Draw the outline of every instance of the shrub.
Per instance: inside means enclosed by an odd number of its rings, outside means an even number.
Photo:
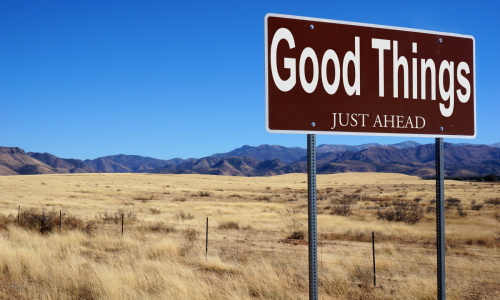
[[[461,201],[460,199],[456,198],[449,198],[445,200],[445,204],[448,206],[456,206],[458,207],[460,205]]]
[[[291,235],[286,237],[286,239],[290,239],[303,240],[305,239],[305,233],[302,231],[294,231]]]
[[[498,205],[500,204],[500,198],[498,197],[496,198],[490,198],[486,200],[485,199],[485,203],[489,204]]]
[[[334,215],[347,216],[351,214],[352,212],[352,206],[350,205],[335,205],[330,213],[330,214]]]
[[[459,216],[464,217],[468,216],[467,215],[467,213],[463,211],[463,210],[462,206],[458,206],[457,209]]]
[[[226,221],[228,222],[224,222],[218,225],[218,229],[232,229],[236,230],[240,228],[239,225],[239,223],[234,221]]]
[[[483,205],[484,204],[473,204],[472,206],[471,204],[471,209],[476,211],[480,211],[482,209]]]
[[[416,204],[412,203],[411,204],[404,201],[400,201],[395,204],[395,206],[390,208],[386,210],[381,210],[377,211],[377,218],[389,221],[404,222],[408,224],[414,224],[423,218],[424,214],[423,213],[423,209],[417,206]]]
[[[160,209],[152,208],[150,208],[151,213],[154,215],[156,215],[161,214],[161,213]]]
[[[150,226],[149,227],[150,231],[157,232],[161,232],[166,233],[175,232],[176,230],[175,226],[171,225],[164,224],[163,222],[157,222]]]
[[[180,211],[174,215],[174,218],[177,220],[183,220],[181,221],[187,220],[191,220],[195,218],[195,216],[189,212],[181,211]]]
[[[36,231],[42,233],[42,234],[51,232],[59,229],[60,219],[60,213],[55,211],[47,212],[43,210],[41,212],[34,209],[28,209],[20,212],[18,226],[30,230]],[[89,233],[92,231],[92,226],[84,223],[78,216],[65,213],[62,213],[62,223],[61,221],[62,228],[72,230],[80,230]],[[13,216],[10,216],[13,220]]]
[[[493,174],[489,174],[489,175],[484,176],[484,180],[487,181],[496,181],[498,180],[497,175]]]
[[[209,197],[213,194],[211,192],[207,191],[199,191],[198,194],[199,197]]]
[[[9,225],[13,223],[14,223],[14,217],[11,213],[9,216],[6,216],[2,214],[1,216],[0,214],[0,230],[6,230]]]
[[[285,217],[286,215],[287,226],[295,231],[299,231],[302,227],[304,224],[303,220],[300,219],[298,215],[302,213],[302,207],[300,206],[289,206],[291,207],[286,207],[286,212]]]
[[[182,234],[184,242],[180,249],[180,255],[184,256],[185,255],[189,254],[191,252],[195,245],[196,240],[199,238],[200,234],[196,229],[190,228],[188,228],[184,230],[183,229]]]
[[[149,200],[154,200],[154,195],[149,195],[151,196],[141,196],[133,197],[134,200],[141,200],[143,202],[147,202]]]
[[[333,200],[332,199],[331,203],[334,204],[348,205],[353,204],[365,198],[358,194],[344,194],[342,198]]]
[[[417,197],[412,200],[417,203],[417,204],[423,199],[419,197]]]

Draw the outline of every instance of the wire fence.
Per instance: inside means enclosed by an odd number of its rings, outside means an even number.
[[[295,232],[282,230],[278,231],[248,228],[242,229],[237,225],[229,226],[223,224],[218,226],[209,226],[208,219],[206,225],[193,225],[181,222],[177,223],[149,222],[126,219],[124,213],[109,222],[93,222],[93,233],[119,236],[137,234],[154,236],[172,240],[184,247],[190,246],[190,250],[208,256],[228,257],[237,261],[255,257],[284,261],[289,263],[307,279],[308,267],[308,240],[288,238]],[[413,238],[403,239],[392,239],[376,232],[365,234],[357,233],[339,234],[318,232],[318,272],[319,278],[332,275],[345,276],[353,276],[377,286],[377,281],[387,284],[409,284],[416,278],[436,278],[437,269],[435,244]],[[454,293],[452,288],[466,283],[472,285],[471,294],[493,299],[500,298],[500,252],[498,248],[475,248],[464,245],[455,249],[450,248],[446,249],[446,280],[455,284],[447,286],[447,293]],[[63,230],[62,221],[64,214],[59,211],[59,230]]]

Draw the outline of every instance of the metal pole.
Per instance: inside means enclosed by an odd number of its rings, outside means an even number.
[[[435,138],[436,164],[436,224],[437,246],[437,275],[438,299],[442,300],[446,299],[445,272],[445,222],[444,199],[444,145],[443,138]]]
[[[124,214],[122,214],[122,235],[123,237],[124,229]]]
[[[376,287],[376,272],[375,255],[375,248],[374,237],[374,233],[372,230],[372,247],[373,263],[373,273],[374,283],[374,287]]]
[[[208,256],[208,216],[206,219],[206,260]]]
[[[316,136],[313,134],[307,134],[307,150],[308,172],[308,236],[309,258],[309,300],[318,300],[318,292],[317,287],[318,283],[317,272],[317,227],[316,196]]]

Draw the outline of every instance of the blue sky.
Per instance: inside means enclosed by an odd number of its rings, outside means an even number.
[[[220,152],[226,152],[243,145],[277,144],[285,146],[306,147],[306,135],[272,134],[265,131],[264,17],[267,12],[431,30],[473,35],[476,41],[477,137],[473,140],[447,139],[448,142],[467,142],[479,144],[490,144],[500,142],[498,122],[500,109],[498,89],[500,82],[500,5],[498,1],[209,1],[29,1],[2,0],[0,6],[0,146],[21,147],[27,151],[52,153],[60,157],[86,159],[115,154],[134,154],[166,159],[176,157],[201,157]],[[317,144],[396,143],[411,139],[421,143],[432,143],[433,139],[413,138],[340,136],[322,135],[317,138]]]

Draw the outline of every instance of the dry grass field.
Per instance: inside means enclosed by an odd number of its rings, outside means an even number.
[[[108,174],[67,174],[59,175],[0,176],[0,299],[308,299],[307,240],[301,233],[307,232],[307,186],[305,174],[292,174],[270,177],[235,177],[196,175]],[[370,173],[346,173],[331,175],[318,175],[318,254],[320,299],[436,299],[435,202],[435,181],[398,174]],[[445,181],[447,252],[446,250],[447,294],[449,299],[498,299],[500,295],[500,185],[496,183]],[[388,211],[400,212],[403,206],[413,215],[403,221],[385,220]],[[375,236],[377,284],[373,286],[372,231]],[[39,227],[26,228],[41,217],[49,226],[43,230]],[[207,216],[209,221],[208,256],[205,252],[206,224]],[[62,232],[58,227],[60,209],[63,213]],[[121,233],[121,214],[124,214],[124,234]]]

